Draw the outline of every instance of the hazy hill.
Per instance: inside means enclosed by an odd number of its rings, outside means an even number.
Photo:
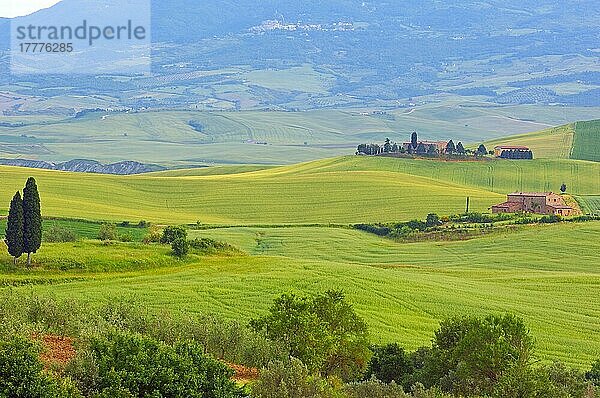
[[[284,109],[311,108],[351,105],[409,103],[413,97],[437,95],[441,93],[483,97],[492,102],[498,99],[502,103],[563,103],[571,105],[600,105],[593,90],[600,81],[600,67],[593,61],[597,56],[597,21],[600,14],[600,3],[592,0],[557,2],[551,1],[438,1],[366,2],[355,0],[310,1],[270,0],[257,2],[248,0],[200,2],[190,0],[153,1],[152,5],[153,71],[166,78],[150,80],[103,79],[74,77],[68,83],[74,87],[45,93],[42,89],[64,84],[64,77],[40,76],[30,78],[35,88],[16,90],[22,94],[41,96],[77,94],[104,94],[114,97],[110,104],[137,107],[188,106],[212,99],[233,103],[234,108],[279,107]],[[73,22],[101,12],[96,1],[65,0],[49,9],[40,11],[35,16],[41,20],[50,20],[59,15]],[[264,82],[281,78],[268,72],[309,64],[310,78],[322,87],[310,89],[302,80],[284,86]],[[151,95],[141,98],[122,94],[124,90],[132,94],[141,89],[153,92],[173,86],[183,88],[166,96]],[[201,70],[224,71],[210,76],[194,74]],[[249,73],[257,70],[267,74],[258,76]],[[6,27],[3,35],[0,22],[0,34],[6,42]],[[6,83],[9,77],[3,73],[0,80]],[[6,69],[9,57],[4,56],[2,60]],[[544,87],[546,91],[528,89]]]

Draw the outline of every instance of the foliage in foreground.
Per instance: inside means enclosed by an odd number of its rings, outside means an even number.
[[[94,337],[87,348],[79,351],[78,356],[69,366],[66,371],[77,383],[81,391],[88,397],[102,396],[163,397],[189,397],[218,398],[241,397],[243,392],[229,379],[234,372],[223,364],[205,356],[202,348],[198,343],[190,341],[179,342],[171,346],[143,336],[119,332],[113,332],[104,337]]]
[[[17,336],[0,341],[0,397],[21,398],[57,398],[80,397],[76,389],[70,386],[67,379],[60,380],[51,376],[43,370],[43,366],[39,358],[39,350],[30,340]]]
[[[300,359],[311,372],[319,372],[326,376],[336,376],[345,381],[355,380],[361,376],[366,366],[369,357],[367,325],[355,312],[353,308],[345,299],[342,291],[328,291],[313,298],[299,297],[292,294],[284,295],[276,299],[270,310],[270,314],[262,318],[252,320],[251,325],[255,331],[265,331],[268,338],[284,345],[289,351],[289,356]]]

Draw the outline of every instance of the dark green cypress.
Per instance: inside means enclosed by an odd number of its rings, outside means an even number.
[[[42,235],[42,223],[40,203],[40,199],[35,179],[31,176],[27,181],[23,193],[24,237],[24,251],[28,256],[27,264],[31,265],[31,254],[37,252],[41,245]]]
[[[11,200],[7,223],[5,241],[10,255],[14,257],[14,263],[16,264],[17,260],[24,252],[24,239],[23,235],[24,231],[24,225],[23,204],[20,193],[18,191]]]

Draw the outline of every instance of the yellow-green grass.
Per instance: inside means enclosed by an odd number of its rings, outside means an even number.
[[[523,228],[513,233],[459,242],[400,244],[364,232],[346,229],[310,228],[267,229],[240,228],[193,232],[197,235],[225,239],[259,255],[193,258],[182,264],[169,259],[162,248],[151,246],[130,255],[134,258],[153,258],[151,250],[159,250],[157,257],[172,261],[169,267],[140,270],[128,265],[123,273],[114,271],[102,274],[67,271],[62,273],[50,272],[51,284],[38,284],[17,289],[94,303],[117,297],[136,297],[144,304],[157,309],[165,308],[186,313],[216,313],[231,319],[245,321],[265,313],[273,299],[284,292],[311,294],[334,288],[343,289],[370,327],[373,342],[396,341],[410,349],[428,344],[441,319],[454,315],[512,312],[524,318],[536,338],[541,358],[547,360],[556,359],[585,369],[600,355],[600,278],[599,262],[600,222]],[[100,258],[107,262],[114,251],[118,263],[131,246],[126,244],[105,247],[98,244],[83,249],[90,251],[90,261]],[[41,256],[61,258],[69,245],[57,244],[42,249]],[[267,243],[267,250],[256,250],[256,237],[260,232]],[[27,271],[3,278],[31,278]],[[28,271],[38,277],[41,271]]]
[[[574,144],[571,158],[594,161],[600,161],[600,120],[595,120],[593,121],[577,122],[575,125],[575,133]]]
[[[590,195],[600,193],[600,163],[561,159],[556,160],[542,159],[530,161],[496,160],[464,162],[390,158],[384,157],[347,156],[272,169],[268,172],[275,174],[309,174],[330,173],[346,171],[383,171],[401,173],[430,178],[452,184],[475,187],[503,194],[516,191],[558,191],[562,183],[566,183],[571,194]]]
[[[55,219],[44,219],[42,224],[45,238],[50,238],[49,235],[53,232],[54,228],[71,231],[75,234],[76,238],[91,239],[97,239],[102,223],[83,220]],[[122,226],[120,223],[116,228],[117,234],[120,236],[126,235],[131,237],[135,242],[141,242],[143,238],[148,232],[148,228],[144,226],[140,227],[136,226],[135,223],[129,226]],[[6,219],[0,219],[0,236],[3,236],[6,226]]]
[[[0,196],[0,203],[8,204],[15,191],[21,188],[27,176],[36,176],[43,200],[43,215],[48,216],[75,217],[96,220],[134,221],[145,220],[164,223],[174,223],[259,224],[352,223],[422,218],[430,212],[449,214],[464,212],[466,196],[471,198],[471,211],[485,211],[492,205],[501,201],[506,193],[516,191],[557,191],[562,183],[566,183],[570,193],[577,195],[597,195],[600,191],[600,163],[569,160],[454,162],[352,156],[260,170],[227,174],[227,169],[211,175],[209,170],[180,171],[137,176],[114,176],[70,173],[0,166],[0,178],[4,184]]]
[[[473,187],[467,187],[432,179],[383,170],[349,171],[345,170],[314,172],[314,167],[328,162],[298,165],[296,171],[292,168],[279,168],[238,174],[172,177],[147,175],[126,177],[55,172],[41,170],[0,167],[0,178],[5,184],[0,195],[0,203],[8,203],[16,190],[22,187],[27,177],[31,175],[36,177],[43,202],[43,215],[48,216],[76,217],[89,219],[128,220],[134,221],[143,220],[166,223],[191,223],[195,222],[227,224],[286,223],[350,223],[396,219],[401,220],[424,217],[431,211],[444,214],[463,212],[467,195],[471,198],[472,210],[482,211],[502,199],[501,195]]]
[[[575,124],[569,124],[563,126],[547,129],[537,132],[507,137],[493,140],[485,143],[486,147],[491,150],[498,145],[519,145],[526,146],[532,149],[535,158],[564,159],[570,159],[573,145],[573,138],[575,134]]]

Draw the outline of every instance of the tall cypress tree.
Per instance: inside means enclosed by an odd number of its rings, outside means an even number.
[[[16,264],[18,259],[24,252],[24,227],[23,204],[20,193],[18,191],[11,200],[7,223],[5,242],[7,246],[9,254],[14,257],[14,263]]]
[[[23,193],[23,197],[24,235],[24,252],[27,253],[27,264],[31,265],[31,254],[37,252],[41,245],[42,235],[42,222],[40,204],[40,199],[35,179],[31,176],[27,181]]]

